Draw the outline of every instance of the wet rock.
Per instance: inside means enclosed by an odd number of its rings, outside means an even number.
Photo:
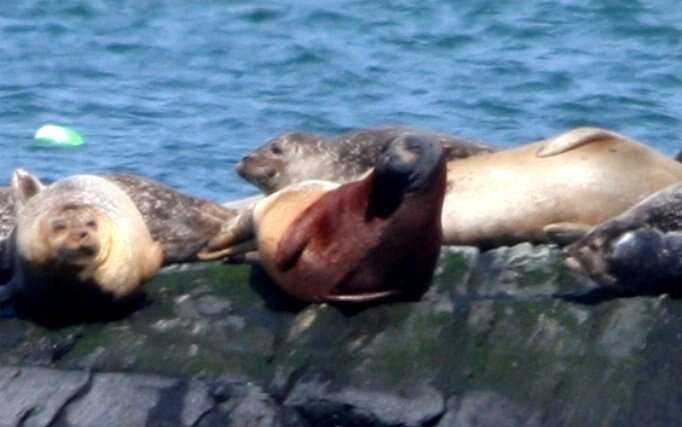
[[[540,411],[533,411],[511,400],[490,391],[474,391],[466,393],[462,396],[449,399],[447,403],[448,412],[435,427],[538,427],[542,425],[542,419]]]
[[[314,425],[359,426],[383,427],[394,426],[416,427],[429,425],[444,412],[444,403],[442,395],[433,388],[425,386],[409,387],[397,393],[390,393],[350,387],[335,390],[332,384],[316,377],[298,382],[283,404],[296,408],[305,420]]]
[[[444,248],[432,285],[419,301],[386,303],[356,307],[299,304],[282,294],[258,269],[218,265],[184,266],[167,269],[147,285],[148,305],[121,320],[104,323],[80,324],[50,329],[22,319],[0,319],[0,415],[0,425],[45,425],[71,427],[93,425],[308,427],[323,425],[350,426],[507,426],[514,427],[603,425],[608,426],[676,425],[682,417],[679,356],[682,352],[682,303],[665,295],[622,298],[596,293],[592,282],[563,268],[557,247],[524,244],[485,252],[465,247]]]
[[[51,425],[57,416],[69,402],[84,391],[90,380],[90,374],[83,372],[57,371],[38,368],[21,368],[1,367],[0,372],[0,426],[5,427],[25,426],[38,427]]]

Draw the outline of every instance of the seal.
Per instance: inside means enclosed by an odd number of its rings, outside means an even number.
[[[93,175],[77,175],[57,181],[47,186],[27,172],[20,169],[14,172],[11,185],[16,208],[16,226],[12,234],[14,267],[12,279],[2,290],[3,299],[13,296],[33,306],[35,301],[47,302],[50,306],[55,301],[62,301],[62,296],[67,294],[90,302],[89,296],[100,295],[113,301],[122,300],[137,293],[143,283],[158,271],[164,258],[161,245],[154,241],[138,209],[126,193],[108,180]]]
[[[395,139],[378,159],[372,172],[360,180],[342,185],[324,181],[307,181],[287,187],[256,203],[252,211],[252,221],[261,263],[268,274],[284,291],[305,302],[366,302],[390,297],[414,298],[422,294],[430,282],[440,249],[442,231],[439,221],[445,189],[445,156],[439,144],[410,135]]]
[[[117,185],[130,197],[140,212],[154,240],[162,245],[164,254],[163,265],[199,261],[197,255],[220,231],[224,223],[238,214],[239,206],[226,207],[209,200],[184,193],[155,180],[137,175],[116,173],[104,175],[97,175]],[[14,201],[10,187],[1,187],[0,192],[0,241],[8,237],[16,224]],[[2,276],[12,264],[5,261],[4,246],[0,243],[0,283],[3,283]]]
[[[580,237],[593,226],[621,213],[654,192],[682,179],[682,164],[646,146],[613,131],[590,127],[574,129],[545,140],[507,150],[475,156],[448,163],[448,185],[443,210],[444,243],[490,247],[515,244],[523,241],[569,243]]]
[[[676,183],[651,195],[621,214],[592,228],[584,237],[564,248],[565,261],[570,268],[588,275],[604,287],[622,293],[653,294],[665,292],[678,294],[682,293],[682,206],[682,183]]]
[[[101,176],[117,185],[129,196],[140,212],[154,240],[161,244],[164,254],[163,265],[199,261],[197,254],[205,248],[220,231],[225,223],[235,217],[240,212],[238,208],[225,207],[210,200],[186,194],[157,181],[141,176],[117,173]]]
[[[270,140],[240,161],[236,168],[239,175],[268,194],[283,188],[288,185],[306,180],[325,180],[344,183],[359,179],[364,174],[373,167],[378,158],[392,140],[412,136],[442,145],[447,159],[452,160],[469,157],[484,152],[492,152],[497,150],[495,146],[427,130],[402,127],[362,129],[342,134],[333,139],[312,133],[298,132],[285,133]]]

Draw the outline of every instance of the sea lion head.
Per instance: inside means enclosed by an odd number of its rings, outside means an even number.
[[[431,183],[433,176],[439,169],[439,165],[444,164],[444,155],[442,147],[438,144],[414,135],[410,135],[403,137],[399,137],[390,143],[377,161],[374,169],[378,187],[382,189],[392,189],[404,192],[412,192],[422,190]]]
[[[240,176],[253,184],[266,193],[271,193],[285,187],[290,184],[310,179],[328,179],[336,169],[333,165],[336,158],[336,154],[333,144],[323,137],[312,133],[292,132],[275,137],[241,160],[236,167],[237,172]]]

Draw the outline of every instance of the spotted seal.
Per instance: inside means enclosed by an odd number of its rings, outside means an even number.
[[[450,160],[464,158],[484,152],[490,152],[498,150],[494,146],[441,133],[426,130],[402,127],[362,129],[342,134],[334,138],[329,138],[312,133],[300,132],[285,133],[270,140],[240,161],[236,168],[239,175],[268,194],[283,188],[290,184],[312,179],[345,183],[358,179],[372,167],[390,142],[395,139],[413,136],[442,145],[446,158]]]
[[[603,286],[620,292],[648,294],[666,292],[682,294],[682,282],[682,183],[676,183],[651,195],[621,214],[596,226],[580,239],[564,249],[565,259],[568,266],[590,276]]]

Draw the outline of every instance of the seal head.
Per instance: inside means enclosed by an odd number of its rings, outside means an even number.
[[[682,279],[682,217],[679,213],[682,208],[682,184],[675,184],[653,194],[620,215],[595,227],[584,237],[564,249],[566,264],[571,268],[588,275],[602,285],[625,293],[652,294],[666,292],[678,294],[682,293],[679,284]]]

